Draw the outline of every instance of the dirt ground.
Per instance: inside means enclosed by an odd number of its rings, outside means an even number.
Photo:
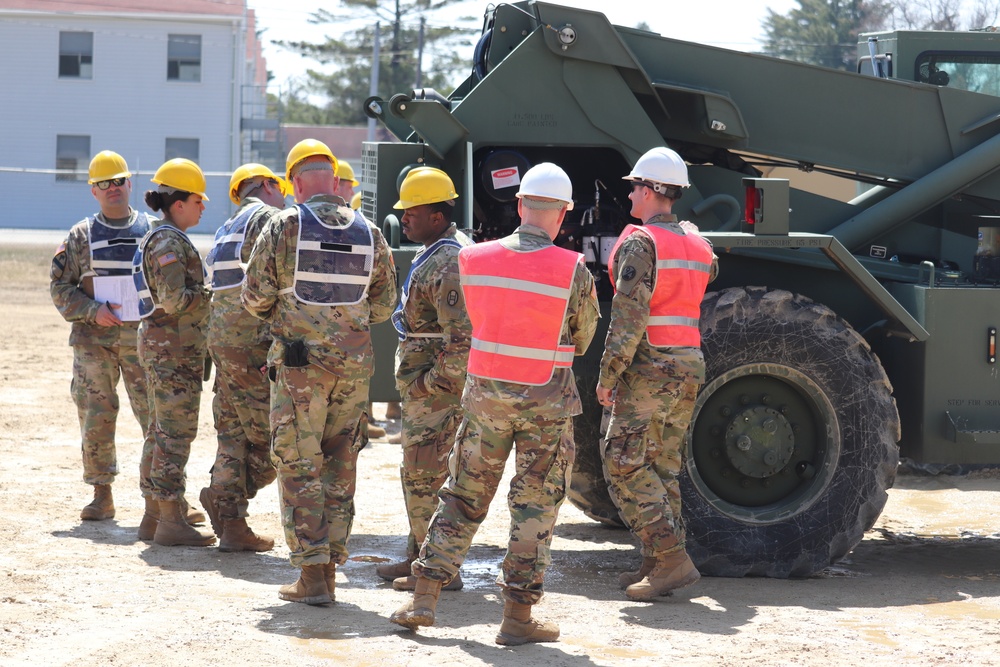
[[[405,527],[398,476],[399,446],[376,440],[360,455],[357,509],[349,563],[338,572],[337,603],[324,608],[282,602],[276,588],[295,579],[277,520],[277,492],[272,485],[250,503],[251,525],[259,532],[278,537],[276,549],[265,554],[223,554],[213,548],[161,547],[135,538],[143,508],[137,484],[140,432],[126,407],[119,420],[119,476],[114,488],[118,516],[110,521],[80,523],[79,514],[91,491],[82,481],[78,423],[69,393],[71,354],[67,341],[69,326],[58,316],[47,295],[48,262],[58,238],[0,230],[0,617],[0,665],[278,665],[518,665],[523,667],[633,665],[1000,665],[1000,517],[996,511],[1000,479],[987,474],[965,477],[899,477],[882,518],[848,558],[817,577],[801,580],[705,578],[695,586],[651,604],[629,602],[615,586],[618,573],[637,564],[638,555],[627,533],[597,525],[568,503],[561,511],[540,615],[561,624],[561,642],[504,649],[493,642],[502,609],[494,581],[505,544],[508,517],[501,493],[476,540],[464,569],[465,590],[442,594],[436,626],[413,634],[388,623],[387,616],[407,598],[374,575],[374,564],[403,554]],[[206,485],[215,447],[209,390],[205,390],[199,432],[188,469],[189,498]]]

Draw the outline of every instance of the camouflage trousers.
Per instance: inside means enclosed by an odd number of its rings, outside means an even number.
[[[233,519],[247,516],[248,499],[255,497],[257,491],[275,481],[276,471],[271,460],[269,421],[270,385],[266,372],[266,359],[270,343],[253,347],[211,346],[210,351],[215,367],[213,414],[217,437],[217,453],[211,472],[211,486],[217,493],[220,518]]]
[[[140,467],[140,486],[145,497],[150,496],[158,501],[179,501],[185,492],[187,463],[190,455],[191,444],[197,433],[204,368],[204,347],[178,346],[177,351],[158,346],[144,345],[140,335],[139,352],[146,380],[150,419]]]
[[[358,451],[367,444],[369,377],[346,377],[328,372],[315,364],[295,369],[281,365],[276,367],[276,379],[272,387],[270,422],[273,460],[277,470],[283,530],[290,553],[290,562],[294,567],[331,562],[342,565],[348,558],[347,544],[353,521]]]
[[[699,385],[695,382],[664,382],[648,374],[626,372],[616,387],[616,394],[606,435],[601,444],[600,449],[611,498],[617,506],[623,519],[642,544],[642,555],[648,557],[683,549],[685,539],[678,475],[681,469],[683,448]]]
[[[551,420],[535,419],[499,420],[467,414],[459,426],[455,447],[449,461],[449,477],[440,492],[440,500],[413,571],[419,576],[442,581],[450,580],[458,571],[497,491],[509,454],[515,448],[515,472],[508,496],[511,519],[510,539],[497,582],[503,589],[505,599],[524,604],[534,604],[542,598],[544,573],[550,562],[550,545],[559,509],[565,497],[575,452],[571,418]]]
[[[117,418],[120,406],[117,386],[122,376],[133,413],[143,432],[147,431],[149,412],[144,378],[136,348],[119,346],[73,345],[73,374],[71,384],[71,393],[78,412],[81,434],[83,469],[83,482],[94,485],[111,484],[118,473],[115,439]]]
[[[456,431],[464,413],[460,403],[460,396],[449,394],[431,394],[420,398],[414,398],[404,395],[401,407],[402,418],[401,435],[403,454],[400,472],[403,493],[410,529],[407,541],[407,558],[411,560],[417,558],[420,547],[426,536],[429,523],[438,503],[438,493],[448,476],[448,461],[455,442]]]

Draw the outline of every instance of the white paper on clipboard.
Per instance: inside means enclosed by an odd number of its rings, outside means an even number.
[[[97,276],[93,277],[94,299],[99,302],[120,305],[121,309],[112,309],[121,321],[139,321],[138,295],[131,275],[126,276]]]

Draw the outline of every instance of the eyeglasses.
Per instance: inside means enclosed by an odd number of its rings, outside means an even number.
[[[113,185],[118,187],[122,187],[125,183],[127,179],[126,177],[120,177],[112,179],[99,181],[94,184],[102,191],[107,190]]]

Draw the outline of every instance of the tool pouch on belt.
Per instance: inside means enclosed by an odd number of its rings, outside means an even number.
[[[303,367],[309,365],[308,356],[308,351],[303,340],[294,340],[286,344],[284,362],[287,367],[294,368]]]

